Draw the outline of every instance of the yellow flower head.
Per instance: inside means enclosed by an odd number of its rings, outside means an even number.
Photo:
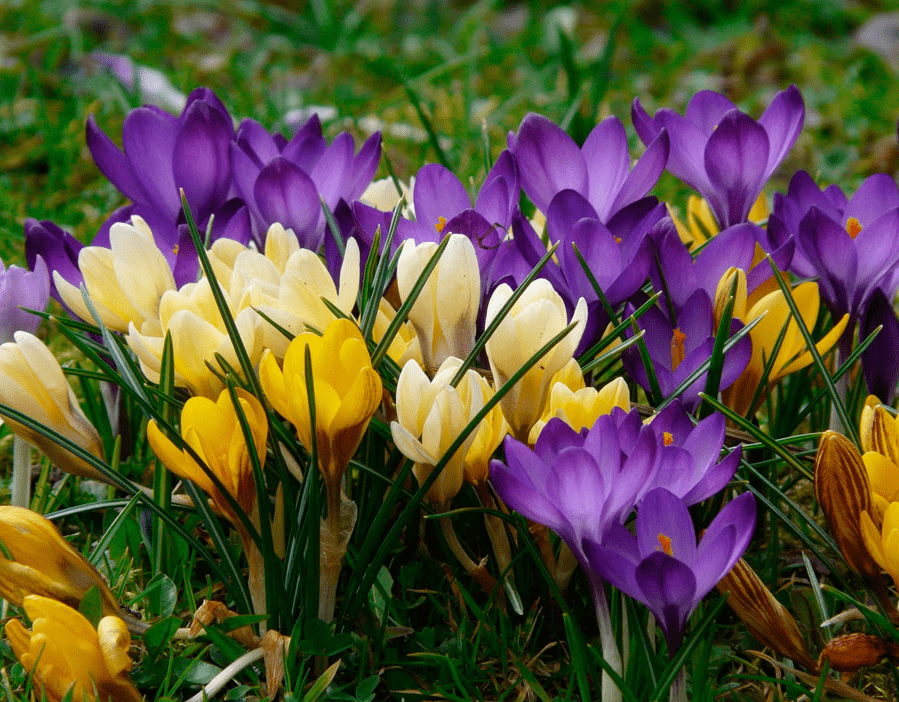
[[[0,540],[11,558],[6,558],[5,553],[0,553],[0,596],[21,607],[26,595],[37,594],[58,600],[76,608],[88,590],[94,585],[99,589],[104,613],[112,615],[118,613],[119,609],[115,598],[102,578],[88,561],[69,544],[49,520],[26,508],[11,506],[0,506]]]
[[[19,620],[13,619],[6,626],[5,631],[15,654],[24,668],[34,675],[37,687],[43,689],[48,702],[59,702],[71,691],[73,701],[87,700],[91,702],[138,702],[143,698],[127,676],[132,664],[128,655],[130,636],[125,623],[117,617],[109,616],[103,618],[95,630],[88,620],[76,610],[55,600],[35,595],[30,595],[24,598],[24,608],[33,625],[31,630],[26,629]]]
[[[895,417],[873,396],[868,396],[862,414],[860,425],[862,448],[865,452],[862,456],[872,490],[872,504],[871,517],[878,528],[883,522],[885,512],[890,503],[899,501],[899,420]]]
[[[256,493],[250,456],[238,416],[228,390],[223,390],[215,402],[204,397],[192,397],[185,403],[181,416],[181,437],[194,450],[246,513],[253,514],[256,504]],[[169,470],[181,477],[193,481],[209,495],[216,507],[237,526],[240,522],[229,506],[227,500],[199,465],[186,450],[179,449],[163,434],[154,421],[149,422],[147,432],[148,440],[157,456]],[[264,461],[268,431],[267,417],[261,402],[250,393],[240,388],[235,390],[240,408],[248,423],[260,464]]]
[[[327,480],[339,481],[363,437],[372,416],[381,403],[382,385],[380,377],[372,367],[369,351],[358,327],[350,320],[341,318],[333,321],[320,336],[308,331],[296,337],[287,348],[282,370],[273,354],[266,352],[260,364],[260,380],[267,397],[277,411],[294,424],[300,441],[309,451],[313,448],[305,368],[305,348],[309,346],[315,401],[316,425],[315,439],[320,467]]]
[[[861,529],[865,544],[870,554],[880,567],[888,573],[893,579],[895,584],[899,587],[899,502],[891,502],[885,511],[882,528],[878,528],[867,511],[862,512],[860,521]]]

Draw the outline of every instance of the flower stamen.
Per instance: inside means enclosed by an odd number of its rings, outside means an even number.
[[[686,334],[677,327],[673,330],[671,345],[671,368],[674,372],[684,359],[685,355],[685,350],[684,346],[686,338]]]
[[[858,234],[862,231],[862,226],[857,218],[851,216],[847,221],[846,226],[846,230],[850,238],[855,239]]]

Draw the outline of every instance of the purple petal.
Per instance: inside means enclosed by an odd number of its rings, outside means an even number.
[[[746,114],[736,110],[724,116],[709,139],[705,151],[705,168],[713,187],[710,202],[722,227],[744,222],[750,209],[764,186],[769,153],[769,140],[765,129]]]
[[[549,420],[540,434],[534,447],[534,452],[546,465],[551,465],[557,455],[567,448],[574,447],[580,447],[584,445],[584,438],[569,425],[562,420],[554,417]],[[507,440],[506,445],[506,451],[511,440]]]
[[[316,235],[316,227],[321,213],[321,209],[315,184],[306,174],[282,157],[278,157],[261,171],[254,187],[255,199],[266,224],[280,223],[286,228],[291,228],[300,240],[301,245],[312,250],[317,250],[321,237]]]
[[[206,220],[213,210],[225,200],[231,183],[230,143],[233,131],[230,119],[204,101],[195,101],[186,109],[182,119],[182,125],[175,140],[173,156],[174,186],[184,189],[188,204],[198,222]]]
[[[571,189],[566,189],[561,191],[553,197],[546,214],[546,229],[549,239],[554,243],[562,240],[569,235],[575,223],[583,219],[599,219],[593,207],[583,195]]]
[[[241,122],[236,134],[236,143],[240,148],[254,163],[257,172],[267,163],[277,157],[280,153],[274,138],[264,127],[254,120],[247,118]]]
[[[573,295],[582,296],[589,301],[599,299],[574,250],[575,245],[600,288],[605,292],[622,272],[623,265],[621,251],[614,237],[598,219],[582,219],[576,223],[563,238],[557,253],[561,268],[568,282]]]
[[[640,557],[646,559],[652,552],[663,551],[670,545],[671,552],[667,554],[684,563],[693,565],[696,554],[696,533],[690,513],[682,499],[664,487],[657,487],[647,492],[640,505],[636,521],[636,533]]]
[[[704,90],[696,93],[690,100],[684,115],[686,119],[695,125],[708,137],[716,128],[727,113],[737,108],[726,96],[711,90]]]
[[[490,464],[490,478],[496,492],[507,505],[526,517],[557,531],[561,536],[563,531],[568,538],[573,538],[574,533],[565,517],[553,503],[544,496],[543,492],[528,481],[528,476],[521,471],[506,466],[499,461],[493,460]]]
[[[626,181],[630,171],[630,157],[626,133],[623,125],[617,117],[612,116],[605,119],[592,130],[583,144],[582,153],[588,176],[588,191],[584,193],[602,221],[606,221],[612,213],[613,202]]]
[[[613,215],[627,205],[645,197],[656,183],[664,170],[668,160],[670,151],[670,142],[667,130],[662,130],[657,138],[651,142],[644,153],[637,161],[614,200],[608,215]],[[609,216],[600,213],[604,218]]]
[[[821,277],[819,282],[822,298],[844,312],[849,311],[849,292],[855,288],[857,275],[858,259],[854,243],[845,230],[813,206],[801,222],[797,242],[811,264]]]
[[[866,179],[852,197],[846,207],[845,217],[851,216],[856,218],[862,226],[862,234],[866,227],[881,217],[883,213],[899,207],[899,190],[893,178],[886,174],[881,173],[870,176]]]
[[[658,552],[652,554],[637,566],[635,576],[642,594],[641,599],[655,615],[665,634],[669,649],[669,655],[673,655],[679,648],[682,641],[683,631],[687,619],[699,600],[696,590],[696,578],[692,569],[683,563],[663,553]]]
[[[379,164],[381,153],[381,132],[374,132],[365,142],[354,159],[351,179],[346,188],[343,197],[349,202],[359,198],[371,182]]]
[[[452,172],[438,164],[428,164],[421,168],[416,176],[413,192],[416,219],[419,223],[436,229],[441,217],[448,220],[463,211],[471,208],[470,199],[462,184]]]
[[[77,286],[83,281],[83,277],[77,265],[78,255],[84,245],[69,233],[49,220],[38,221],[29,217],[24,224],[26,261],[31,269],[36,269],[38,257],[45,261],[49,272],[58,271],[67,282]],[[59,298],[51,277],[52,294],[55,299]]]
[[[642,598],[642,593],[636,578],[636,568],[639,562],[636,558],[637,551],[634,536],[620,524],[612,524],[608,529],[601,543],[589,538],[582,540],[581,549],[585,556],[587,568],[599,575],[615,587],[631,597]]]
[[[491,223],[499,223],[505,230],[510,226],[513,213],[520,197],[520,188],[518,168],[512,152],[505,149],[500,155],[487,175],[476,200],[475,209],[479,212]]]
[[[114,186],[128,198],[133,201],[143,200],[144,196],[143,191],[136,178],[128,161],[125,156],[104,132],[97,125],[94,117],[91,113],[88,117],[86,125],[86,140],[92,156],[99,169]]]
[[[733,477],[739,464],[742,449],[738,447],[718,463],[710,468],[683,497],[685,503],[689,506],[699,503],[721,491]]]
[[[171,115],[143,107],[131,111],[125,119],[123,126],[123,147],[128,164],[140,186],[144,197],[132,198],[136,204],[145,204],[157,209],[172,222],[176,221],[181,205],[174,177],[173,160],[178,123]]]
[[[715,542],[718,533],[729,527],[733,527],[736,533],[731,552],[717,579],[723,577],[742,556],[748,546],[755,528],[756,518],[756,504],[754,496],[750,493],[743,493],[726,505],[713,520],[706,531],[697,550],[697,568],[701,568],[706,555],[710,548]],[[708,538],[709,546],[704,545]]]
[[[694,269],[698,283],[710,297],[714,297],[719,281],[726,271],[732,266],[749,271],[754,256],[756,240],[755,235],[756,224],[742,224],[729,227],[712,238],[696,259]]]
[[[860,327],[860,341],[866,338],[879,326],[883,326],[879,334],[862,354],[862,368],[869,393],[879,398],[887,405],[891,405],[899,378],[899,355],[894,352],[899,346],[899,320],[889,300],[882,290],[875,288]]]
[[[768,135],[770,151],[764,177],[765,181],[781,163],[797,139],[802,128],[804,120],[804,103],[800,91],[792,84],[789,88],[777,94],[759,120],[759,124],[764,128]]]
[[[333,141],[322,154],[309,175],[316,186],[319,194],[331,210],[333,211],[352,179],[353,173],[354,145],[352,136],[346,132],[341,132]]]
[[[519,166],[522,187],[538,209],[546,213],[552,199],[559,192],[569,188],[583,194],[587,194],[588,178],[583,156],[574,141],[559,127],[543,116],[532,113],[524,118],[518,130],[514,153]]]
[[[488,270],[501,242],[505,237],[505,230],[497,227],[490,223],[480,214],[474,210],[469,209],[462,212],[447,221],[441,234],[458,233],[467,236],[473,243],[476,253],[480,271]]]

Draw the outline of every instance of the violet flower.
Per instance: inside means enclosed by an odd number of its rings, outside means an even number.
[[[709,203],[721,227],[745,222],[750,209],[770,177],[783,160],[800,133],[804,119],[804,104],[799,90],[793,85],[775,97],[760,119],[756,121],[740,110],[727,97],[712,91],[701,91],[692,97],[683,116],[669,109],[659,110],[652,119],[635,98],[632,110],[632,119],[637,132],[644,144],[652,143],[665,128],[668,132],[671,147],[666,169],[698,191]]]
[[[76,286],[81,284],[83,277],[78,267],[78,255],[84,245],[71,234],[51,221],[28,218],[24,224],[25,252],[27,264],[31,270],[37,270],[39,260],[44,260],[49,271],[58,271],[64,279]],[[50,282],[50,293],[54,299],[62,303],[51,277]]]
[[[0,260],[0,343],[13,341],[13,336],[16,331],[24,331],[34,335],[41,321],[41,317],[26,311],[22,308],[41,312],[46,308],[49,298],[50,280],[47,266],[42,258],[37,256],[32,272],[13,264],[7,268]]]
[[[322,134],[321,124],[317,115],[313,115],[294,135],[289,141],[279,134],[271,134],[253,119],[245,119],[240,125],[230,151],[236,190],[247,204],[252,220],[253,239],[261,246],[269,225],[276,223],[294,231],[303,247],[317,251],[323,242],[326,222],[321,205],[322,199],[333,213],[341,199],[350,202],[360,196],[370,182],[377,168],[381,150],[381,132],[373,133],[356,154],[354,139],[347,131],[339,133],[329,145]]]
[[[655,616],[667,640],[669,655],[673,657],[681,646],[687,619],[698,604],[731,569],[745,552],[754,530],[756,514],[755,499],[751,493],[744,493],[726,505],[712,522],[697,545],[695,529],[687,506],[683,500],[660,486],[647,493],[637,513],[635,535],[619,524],[612,524],[602,541],[586,539],[584,545],[589,567],[618,589],[646,605]]]
[[[678,312],[675,324],[658,305],[651,307],[636,323],[646,332],[644,338],[662,396],[667,398],[695,371],[712,356],[716,331],[714,322],[712,301],[704,290],[698,289],[688,298]],[[719,389],[727,388],[739,377],[751,358],[751,343],[748,336],[743,336],[724,356]],[[625,370],[648,393],[652,391],[649,377],[637,349],[633,347],[625,350],[622,359]],[[680,398],[685,408],[692,412],[700,402],[699,394],[705,387],[708,372],[704,372],[682,392]],[[741,327],[740,321],[732,320],[732,334]]]
[[[786,196],[775,194],[772,214],[769,219],[769,228],[778,239],[793,238],[797,242],[791,269],[801,277],[818,277],[821,296],[836,320],[848,313],[850,317],[847,338],[851,336],[855,323],[864,312],[875,289],[881,289],[889,300],[893,298],[899,285],[899,190],[894,180],[886,174],[876,174],[866,179],[850,200],[836,184],[821,191],[806,171],[799,171],[792,178]]]
[[[522,188],[539,210],[548,214],[553,198],[563,191],[570,190],[580,195],[595,210],[595,218],[605,223],[626,206],[646,196],[664,170],[669,150],[668,134],[662,129],[647,142],[647,148],[632,169],[627,137],[623,124],[617,117],[608,117],[594,127],[581,147],[563,130],[545,117],[532,113],[523,118],[516,135],[510,135],[510,145],[521,172]]]

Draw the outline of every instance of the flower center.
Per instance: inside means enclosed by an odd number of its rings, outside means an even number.
[[[681,331],[679,327],[675,327],[673,331],[671,343],[671,367],[672,371],[676,370],[685,357],[685,350],[684,345],[686,338],[686,334]]]
[[[177,255],[179,251],[179,244],[176,244],[173,248],[172,250],[173,254]]]
[[[847,221],[846,226],[846,230],[850,237],[850,238],[855,239],[858,234],[862,231],[862,227],[858,219],[854,217],[850,217]]]
[[[673,556],[672,549],[672,542],[670,538],[662,533],[658,533],[658,538],[662,551],[669,556]]]
[[[669,432],[665,431],[667,432],[663,432],[663,446],[670,446],[673,442],[673,435]]]
[[[438,233],[442,233],[447,221],[445,217],[439,216],[436,225],[435,223],[435,228]]]

